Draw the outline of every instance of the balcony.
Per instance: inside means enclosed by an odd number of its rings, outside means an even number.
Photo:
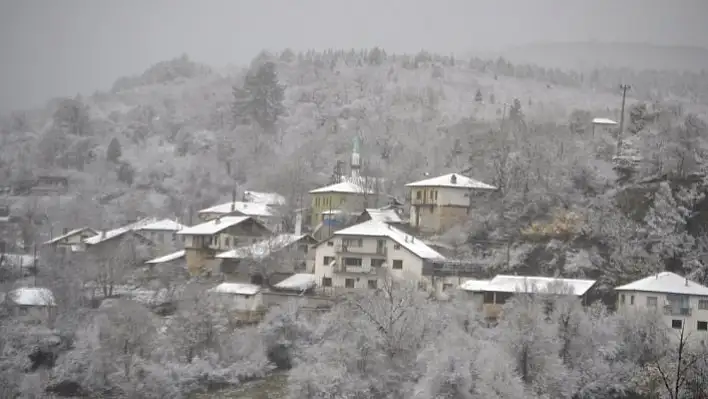
[[[383,257],[387,257],[387,247],[381,247],[369,248],[362,246],[363,247],[358,247],[343,245],[339,245],[335,248],[337,252],[343,254],[350,254],[365,255]]]
[[[334,272],[337,273],[357,274],[364,275],[377,275],[383,271],[383,267],[362,266],[349,266],[343,265],[335,268]]]
[[[692,314],[692,309],[689,307],[683,307],[668,305],[667,304],[664,308],[664,314],[666,315],[677,316],[691,316]]]

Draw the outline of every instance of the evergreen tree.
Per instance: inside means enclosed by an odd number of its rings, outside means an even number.
[[[122,152],[121,146],[119,141],[114,137],[109,144],[107,148],[106,155],[106,159],[110,162],[117,163],[121,156]]]
[[[256,67],[256,70],[248,73],[241,88],[235,87],[233,91],[234,100],[232,110],[235,124],[246,124],[254,121],[266,131],[272,132],[277,120],[285,111],[282,103],[284,94],[284,87],[279,83],[274,63],[269,61]]]
[[[480,89],[477,89],[475,96],[475,101],[478,103],[482,103],[483,101],[483,97]]]
[[[524,117],[520,100],[517,98],[515,98],[509,111],[509,118],[510,120],[518,123],[522,123],[524,121]]]

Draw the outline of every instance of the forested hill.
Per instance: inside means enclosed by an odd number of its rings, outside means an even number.
[[[644,215],[629,215],[616,206],[617,178],[612,168],[616,139],[609,131],[589,127],[592,116],[618,118],[620,99],[616,89],[618,81],[633,83],[624,153],[642,155],[634,181],[661,174],[684,175],[701,170],[705,148],[705,107],[699,103],[708,91],[699,74],[599,70],[591,76],[510,63],[504,60],[464,60],[430,54],[396,55],[374,50],[262,54],[246,69],[220,70],[197,64],[185,56],[157,64],[140,76],[118,79],[110,93],[50,101],[45,108],[11,115],[2,121],[0,164],[2,181],[17,181],[45,171],[67,175],[71,181],[70,200],[44,206],[53,208],[52,223],[79,225],[113,225],[144,215],[187,218],[192,211],[231,197],[232,189],[277,190],[298,206],[309,190],[326,182],[338,159],[347,162],[353,136],[362,137],[364,173],[385,177],[388,192],[404,198],[404,184],[424,175],[469,169],[470,176],[500,186],[503,199],[479,205],[466,227],[451,238],[507,240],[526,231],[537,237],[552,220],[567,222],[570,211],[581,221],[571,226],[552,227],[543,237],[585,238],[585,242],[600,245],[603,259],[619,270],[642,255],[663,261],[669,252],[653,253],[643,243],[653,232],[633,225],[645,225]],[[685,226],[685,215],[672,218],[678,235]],[[686,204],[667,197],[665,201],[676,213]],[[687,244],[680,251],[694,251],[697,246]],[[617,244],[634,242],[629,249]]]

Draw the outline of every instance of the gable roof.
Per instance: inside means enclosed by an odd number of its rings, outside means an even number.
[[[214,235],[226,229],[250,220],[260,225],[261,224],[249,216],[226,216],[215,219],[194,226],[188,227],[176,233],[180,235]]]
[[[401,223],[403,222],[398,213],[392,208],[387,209],[366,209],[365,212],[370,216],[372,220],[389,223]]]
[[[97,234],[91,237],[84,239],[83,242],[88,245],[94,245],[119,237],[129,232],[133,232],[138,231],[141,226],[147,225],[154,222],[156,220],[153,218],[146,218],[138,221],[134,223],[110,230],[98,232]]]
[[[144,263],[149,264],[157,264],[164,263],[179,259],[184,257],[186,253],[185,250],[181,250],[149,260]]]
[[[256,203],[260,203],[270,205],[286,205],[286,198],[281,195],[277,193],[262,192],[250,191],[246,190],[248,191],[244,191],[244,200],[249,202]]]
[[[354,225],[338,231],[334,232],[333,236],[356,236],[379,237],[386,237],[391,239],[417,256],[422,259],[444,259],[444,256],[431,248],[420,239],[407,234],[402,231],[397,229],[386,223],[374,220],[371,220],[366,222]]]
[[[234,202],[230,202],[224,203],[200,210],[198,214],[213,213],[225,215],[235,213],[239,213],[246,216],[271,217],[274,216],[268,204],[256,202],[250,202],[236,201]]]
[[[97,231],[89,227],[82,227],[80,228],[74,229],[54,238],[50,240],[45,242],[44,245],[49,245],[57,243],[60,241],[70,237],[85,232],[83,231],[88,231],[95,235],[99,233]]]
[[[221,294],[228,294],[243,295],[248,296],[257,294],[261,289],[261,287],[257,285],[245,283],[228,283],[224,282],[208,290],[208,292],[212,293]]]
[[[406,184],[406,187],[443,187],[456,188],[473,189],[494,190],[498,189],[493,186],[463,175],[458,173],[451,173],[445,175],[418,181],[412,183]]]
[[[136,228],[137,231],[149,230],[170,231],[178,231],[183,229],[187,227],[187,226],[181,224],[176,221],[168,219],[164,219],[160,220],[156,220],[147,223]]]
[[[358,184],[350,181],[344,181],[342,182],[333,184],[312,190],[309,192],[310,194],[327,193],[334,193],[357,194],[374,194],[374,191],[370,189],[366,190],[364,186]]]
[[[22,287],[9,292],[7,297],[16,304],[22,306],[55,306],[55,300],[52,291],[46,288],[30,287]]]
[[[271,254],[287,247],[307,237],[311,237],[307,235],[281,234],[255,243],[251,245],[241,247],[221,253],[216,255],[216,258],[226,259],[265,258]]]
[[[532,293],[539,292],[553,292],[555,285],[562,285],[570,287],[574,296],[582,296],[591,288],[595,285],[596,280],[573,279],[526,276],[519,276],[497,275],[491,280],[469,280],[462,284],[460,288],[467,291],[478,292]]]
[[[708,288],[677,274],[670,272],[661,272],[633,282],[625,285],[620,286],[615,288],[616,291],[630,291],[651,292],[673,294],[679,294],[701,296],[708,296]]]

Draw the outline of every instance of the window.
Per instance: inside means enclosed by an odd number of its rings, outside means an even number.
[[[672,325],[671,325],[673,329],[681,329],[682,327],[682,320],[673,319],[672,321]]]
[[[371,289],[377,289],[377,280],[368,280],[368,288]]]
[[[421,199],[421,191],[416,191],[416,199],[419,200]]]
[[[325,287],[331,287],[332,285],[332,279],[328,277],[323,277],[322,280],[322,286]]]
[[[513,293],[506,293],[498,292],[500,293],[496,293],[495,303],[498,304],[505,304],[507,300],[511,298],[512,294]]]
[[[700,331],[708,331],[708,322],[704,321],[698,321],[697,324],[697,330]]]
[[[362,265],[362,259],[360,258],[344,258],[344,265],[346,266],[350,266],[361,267]]]
[[[630,298],[630,305],[634,305],[634,297],[635,299],[634,295],[631,295]]]
[[[332,241],[328,241],[327,244],[327,246],[333,246],[334,244],[334,242]]]
[[[371,266],[376,268],[381,267],[382,267],[385,262],[385,259],[371,259]]]
[[[230,245],[230,237],[225,237],[224,241],[224,245],[225,247],[229,247]]]
[[[698,302],[698,309],[703,310],[708,310],[708,299],[700,299]]]
[[[401,270],[403,267],[403,261],[401,260],[393,260],[392,269],[399,270]]]
[[[453,284],[445,283],[444,282],[442,289],[443,287],[443,291],[446,291],[452,288],[453,288]]]
[[[399,250],[401,248],[400,244],[396,243],[394,245],[394,250]]]
[[[493,304],[494,302],[494,293],[492,292],[484,292],[483,297],[483,303],[486,304]]]
[[[355,280],[351,278],[347,278],[346,280],[345,278],[345,288],[354,288],[355,286]]]
[[[625,296],[626,295],[622,294],[620,296],[620,304],[625,304]]]
[[[332,256],[324,256],[323,259],[323,265],[328,266],[336,259]]]
[[[262,285],[264,281],[263,276],[260,274],[257,273],[250,276],[250,280],[251,284],[258,285]]]
[[[361,248],[363,245],[363,240],[361,239],[344,239],[342,244],[344,247]]]
[[[646,300],[646,306],[650,308],[657,308],[658,304],[658,300],[657,297],[647,297]]]

